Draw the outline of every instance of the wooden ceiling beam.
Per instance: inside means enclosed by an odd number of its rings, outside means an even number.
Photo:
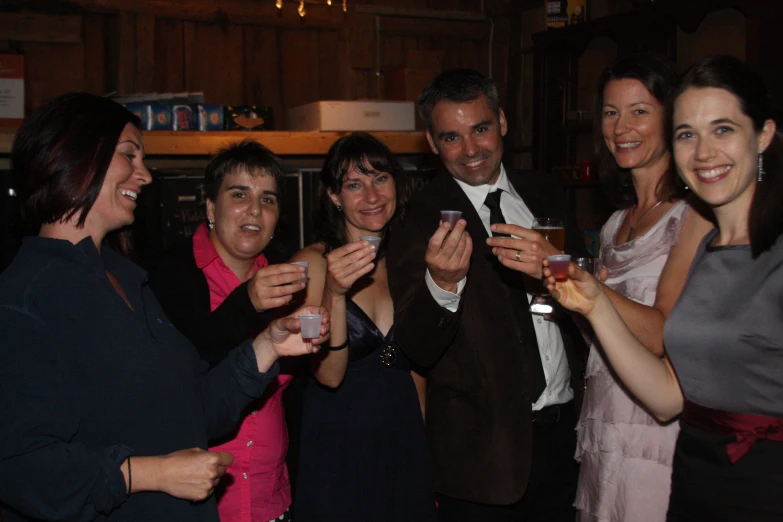
[[[341,29],[346,25],[346,15],[335,1],[332,6],[311,4],[306,7],[307,13],[305,17],[298,16],[296,5],[286,2],[282,9],[276,9],[274,0],[259,0],[252,2],[245,0],[154,0],[68,0],[69,3],[84,10],[108,13],[121,12],[140,15],[153,15],[158,18],[183,20],[198,22],[211,22],[227,26],[232,25],[281,26],[287,27]]]

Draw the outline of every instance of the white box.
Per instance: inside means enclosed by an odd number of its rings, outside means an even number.
[[[288,109],[287,114],[288,131],[415,131],[415,110],[413,102],[405,101],[320,101]]]

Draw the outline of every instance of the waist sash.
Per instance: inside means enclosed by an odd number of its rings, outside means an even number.
[[[734,436],[736,440],[726,444],[726,450],[729,460],[733,464],[740,460],[758,440],[764,439],[783,442],[783,418],[739,413],[726,412],[705,407],[689,401],[685,399],[682,418],[685,422],[705,431],[723,436]]]

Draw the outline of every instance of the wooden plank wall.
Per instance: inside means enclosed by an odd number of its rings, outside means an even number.
[[[273,8],[274,0],[197,0],[177,12],[182,3],[171,0],[72,0],[76,7],[70,14],[27,12],[10,14],[11,22],[0,16],[0,40],[7,39],[26,56],[26,101],[28,110],[63,92],[83,90],[99,94],[115,91],[121,93],[203,91],[208,103],[269,105],[274,109],[278,128],[282,128],[286,108],[322,99],[344,99],[383,98],[384,90],[383,73],[404,65],[411,51],[441,51],[443,58],[442,68],[472,67],[488,73],[491,55],[492,71],[504,100],[507,81],[508,51],[508,31],[502,18],[480,18],[480,0],[361,0],[362,6],[387,6],[400,13],[410,8],[403,17],[355,11],[355,0],[349,0],[350,11],[344,15],[338,7],[307,6],[309,15],[300,21],[295,15],[296,5],[286,0],[281,16],[246,15],[244,4],[257,5],[264,3],[263,9]],[[456,12],[472,14],[468,20],[427,18],[443,11]],[[21,16],[30,19],[24,29],[17,27]],[[52,27],[47,31],[38,30],[43,19]],[[13,34],[5,27],[14,25]]]

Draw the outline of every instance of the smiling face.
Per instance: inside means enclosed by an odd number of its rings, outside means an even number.
[[[491,108],[485,95],[481,95],[474,100],[458,103],[442,100],[434,106],[431,115],[432,125],[427,131],[427,137],[433,151],[440,156],[445,167],[453,177],[472,186],[493,184],[498,180],[503,153],[503,138],[507,131],[507,123],[502,109],[497,115]]]
[[[214,223],[214,228],[209,231],[209,236],[218,253],[227,264],[252,260],[260,255],[271,239],[279,217],[277,185],[275,177],[262,171],[251,175],[245,168],[225,175],[223,179],[215,201],[207,199],[207,216],[210,222]]]
[[[142,187],[152,181],[151,175],[144,164],[144,147],[140,131],[133,125],[129,123],[124,128],[117,143],[112,160],[108,168],[100,191],[85,220],[85,229],[99,244],[107,233],[133,223],[136,202],[141,192]]]
[[[674,132],[673,140],[674,159],[681,177],[698,196],[716,209],[727,207],[738,208],[747,215],[756,185],[758,154],[766,149],[775,133],[775,123],[769,119],[760,132],[756,132],[752,120],[742,112],[739,100],[735,95],[723,89],[691,87],[684,91],[675,101],[673,118]]]
[[[660,165],[663,161],[668,167],[669,159],[664,134],[665,109],[640,81],[635,79],[617,79],[607,83],[604,89],[601,123],[604,142],[620,168],[634,170],[640,170]]]
[[[373,235],[380,236],[386,226],[392,218],[396,209],[396,188],[394,179],[391,174],[383,172],[373,172],[369,174],[363,174],[357,170],[355,166],[351,166],[345,174],[340,192],[336,194],[329,190],[328,194],[333,203],[342,207],[346,226],[346,234],[349,241],[357,241],[360,235]]]

